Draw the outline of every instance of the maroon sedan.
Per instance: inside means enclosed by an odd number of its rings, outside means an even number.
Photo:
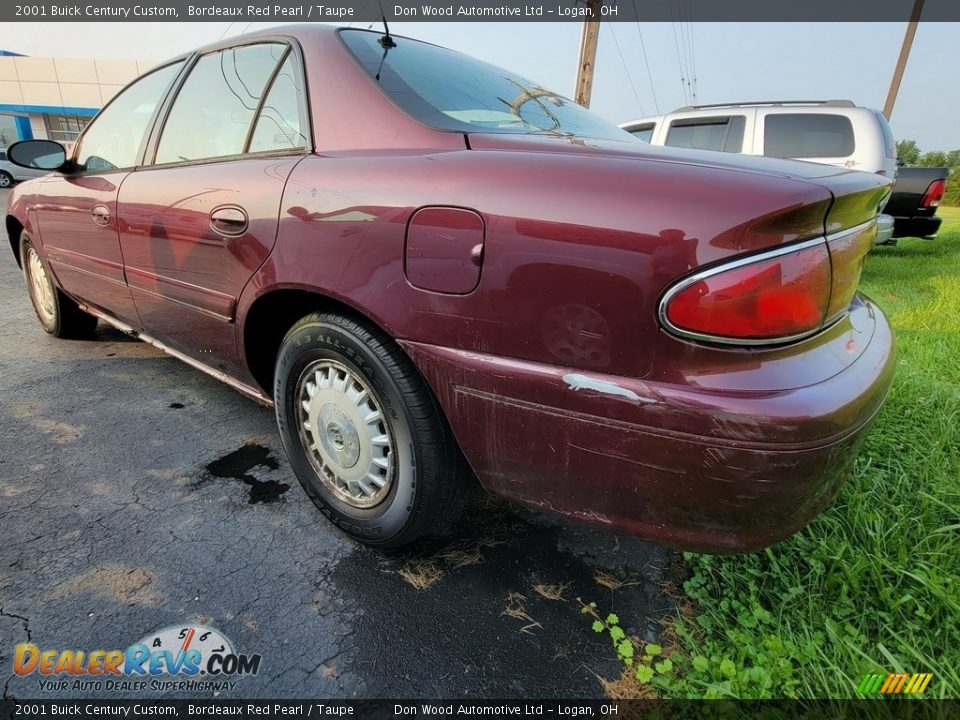
[[[342,530],[371,545],[398,546],[420,536],[454,513],[470,470],[488,490],[597,525],[691,548],[722,550],[758,548],[796,532],[827,504],[850,469],[860,441],[886,395],[893,371],[891,330],[877,306],[855,291],[890,182],[880,176],[803,163],[649,147],[577,105],[518,76],[440,47],[370,31],[299,25],[231,39],[167,62],[126,87],[90,124],[69,156],[50,140],[11,145],[11,160],[55,172],[14,189],[5,225],[41,325],[56,337],[89,335],[99,319],[142,338],[275,408],[284,449],[310,498]]]

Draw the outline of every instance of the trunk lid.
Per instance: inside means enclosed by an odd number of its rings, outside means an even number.
[[[471,133],[467,135],[468,146],[474,150],[487,150],[576,154],[581,154],[595,157],[632,158],[655,162],[692,165],[734,171],[747,172],[800,180],[832,182],[831,178],[854,172],[841,168],[814,163],[711,151],[695,150],[649,145],[640,141],[628,139],[622,142],[579,137],[502,133]]]
[[[669,323],[669,314],[686,312],[688,317],[704,324],[685,335],[709,340],[711,333],[705,329],[725,313],[730,321],[726,326],[742,334],[740,340],[725,332],[713,333],[715,340],[743,343],[784,341],[803,335],[802,327],[822,328],[846,313],[853,302],[864,263],[876,236],[876,217],[889,195],[891,181],[883,176],[813,163],[715,152],[656,147],[633,141],[618,142],[569,137],[479,133],[467,135],[470,150],[581,155],[592,160],[611,158],[610,175],[619,174],[625,160],[656,166],[657,172],[642,173],[647,178],[659,176],[662,182],[687,172],[669,173],[668,165],[695,166],[721,171],[715,182],[732,187],[766,187],[763,181],[723,183],[728,173],[768,176],[775,185],[783,179],[801,183],[793,195],[785,194],[783,209],[768,216],[760,215],[747,231],[757,240],[747,244],[739,234],[724,261],[734,264],[740,256],[776,248],[778,236],[788,254],[779,253],[775,259],[700,282],[681,295],[675,293],[689,281],[682,280],[665,296],[660,315]],[[784,331],[754,338],[736,323],[743,320],[760,328],[771,312],[782,314]],[[810,318],[799,318],[792,326],[791,312],[796,315],[799,299],[810,300]],[[824,200],[813,202],[808,192],[799,190],[806,184],[819,187]],[[725,269],[701,255],[698,259],[708,267],[707,273]],[[785,246],[801,241],[796,253],[790,253]],[[728,203],[742,202],[739,196],[728,195]],[[816,247],[809,247],[819,237],[827,238]],[[625,183],[623,192],[631,191]]]

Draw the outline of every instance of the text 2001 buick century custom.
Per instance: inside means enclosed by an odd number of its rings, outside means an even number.
[[[56,336],[88,334],[99,319],[140,335],[264,402],[274,402],[284,449],[311,499],[344,531],[370,544],[396,546],[419,536],[455,508],[465,460],[488,490],[605,527],[687,547],[718,550],[758,548],[793,533],[825,506],[846,475],[867,427],[885,397],[892,375],[892,336],[882,312],[855,291],[889,180],[821,165],[649,147],[569,101],[512,74],[436,46],[368,31],[300,26],[244,36],[174,59],[129,85],[91,122],[68,160],[55,142],[28,141],[9,148],[18,162],[57,171],[15,188],[5,224],[42,326]]]

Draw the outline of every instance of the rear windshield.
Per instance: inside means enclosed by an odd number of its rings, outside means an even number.
[[[812,113],[778,113],[766,115],[764,127],[764,156],[781,158],[833,158],[846,157],[852,154],[855,148],[853,128],[849,118],[843,115]]]
[[[410,39],[395,37],[396,47],[385,48],[378,43],[381,33],[358,30],[343,30],[342,39],[367,72],[400,107],[422,123],[439,129],[463,132],[480,132],[563,135],[627,141],[629,134],[573,102],[517,75],[457,52]]]

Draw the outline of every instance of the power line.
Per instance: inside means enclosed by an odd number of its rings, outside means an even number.
[[[611,23],[607,25],[610,29],[616,48],[633,91],[635,98],[640,109],[641,115],[646,115],[641,102],[640,97],[630,71],[629,67],[625,61],[620,45],[615,32],[615,25]]]
[[[697,84],[698,82],[696,64],[695,39],[695,27],[693,17],[693,9],[692,0],[687,0],[688,4],[688,24],[690,47],[690,55],[692,74],[692,96],[693,104],[696,105],[698,97],[698,89]]]
[[[640,44],[653,99],[655,106],[656,113],[660,114],[656,93],[651,70],[646,51],[641,28],[639,21],[635,21],[636,28],[639,36]],[[633,5],[636,16],[640,16],[637,11],[636,0],[633,0]]]
[[[680,75],[680,80],[685,102],[687,105],[691,104],[689,97],[688,88],[683,61],[681,55],[679,42],[677,32],[676,22],[674,19],[673,6],[671,3],[670,8],[671,18],[671,22]]]

